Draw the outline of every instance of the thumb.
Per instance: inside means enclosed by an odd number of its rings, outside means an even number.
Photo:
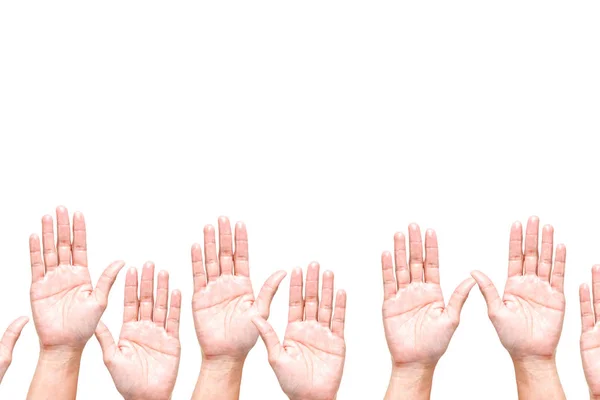
[[[24,327],[29,321],[29,317],[20,317],[13,321],[10,325],[5,332],[0,342],[3,345],[9,350],[11,354],[20,335]]]
[[[265,344],[268,354],[270,364],[274,364],[277,360],[281,351],[281,345],[276,333],[273,329],[271,325],[263,318],[257,315],[252,317],[252,321],[256,327],[262,339]]]
[[[448,313],[451,318],[455,321],[459,321],[461,312],[464,305],[468,297],[471,290],[476,283],[476,282],[471,276],[459,284],[451,296],[448,303],[447,308]]]
[[[471,274],[475,280],[480,290],[483,295],[488,307],[488,313],[490,317],[497,313],[503,306],[503,303],[492,281],[483,272],[479,271],[472,271]]]
[[[270,311],[270,306],[273,299],[282,281],[286,275],[286,271],[277,271],[268,278],[262,287],[257,297],[256,302],[257,309],[260,315],[264,318],[268,318]]]
[[[94,292],[95,298],[105,309],[107,305],[109,293],[116,279],[118,274],[125,264],[123,261],[115,261],[106,268],[99,279]]]
[[[101,347],[103,353],[103,357],[104,361],[107,366],[111,363],[116,353],[117,349],[116,345],[112,336],[110,332],[104,323],[100,321],[95,331],[95,335]]]

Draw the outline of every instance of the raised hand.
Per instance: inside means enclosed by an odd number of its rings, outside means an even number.
[[[219,247],[218,255],[214,228],[209,225],[204,228],[204,245],[205,259],[203,263],[202,250],[200,244],[194,244],[191,251],[194,280],[194,291],[192,306],[195,326],[204,361],[221,360],[232,363],[243,362],[258,338],[258,332],[250,320],[255,313],[266,319],[269,315],[270,304],[279,284],[285,276],[285,271],[276,272],[268,279],[255,299],[249,275],[248,243],[246,227],[242,222],[235,225],[235,254],[233,248],[230,221],[222,216],[219,220]]]
[[[559,244],[556,249],[556,255],[553,269],[553,226],[547,225],[543,228],[541,254],[538,250],[539,218],[531,217],[527,224],[525,242],[525,251],[523,255],[523,237],[521,224],[517,222],[512,225],[510,237],[508,277],[505,287],[503,298],[500,298],[497,290],[489,278],[479,270],[472,273],[485,298],[488,308],[488,313],[502,343],[514,360],[533,358],[553,358],[560,338],[565,310],[565,299],[563,291],[566,251],[565,245]]]
[[[57,240],[56,244],[52,217],[47,215],[42,218],[43,259],[38,235],[33,235],[29,238],[32,272],[32,282],[30,294],[34,323],[43,349],[72,349],[81,350],[92,335],[107,305],[109,292],[118,274],[124,263],[119,261],[112,264],[102,273],[95,290],[92,285],[87,262],[86,229],[83,215],[79,212],[74,214],[72,238],[68,211],[63,206],[56,209],[57,221]]]
[[[398,232],[394,237],[395,273],[391,254],[385,251],[382,256],[382,264],[384,287],[383,320],[387,343],[395,366],[408,366],[418,368],[429,368],[434,367],[447,348],[454,332],[459,324],[461,310],[471,289],[476,284],[472,278],[465,279],[456,289],[446,307],[440,285],[440,281],[437,237],[435,231],[427,230],[425,237],[425,256],[424,256],[419,225],[411,224],[409,228],[409,258],[407,266],[405,236]]]
[[[128,269],[125,286],[123,323],[118,344],[115,343],[111,334],[101,321],[95,333],[102,348],[105,363],[119,392],[125,399],[164,400],[170,399],[176,381],[180,358],[179,324],[181,303],[181,293],[175,289],[171,294],[170,310],[169,307],[169,277],[166,271],[159,271],[156,299],[154,297],[154,265],[146,262],[142,271],[140,294],[138,299],[138,274],[135,268]]]
[[[29,239],[32,274],[32,282],[30,294],[33,318],[40,342],[40,355],[37,368],[28,393],[28,400],[53,398],[60,399],[75,399],[81,356],[86,343],[93,334],[107,305],[109,293],[118,273],[125,263],[115,262],[105,269],[94,289],[88,269],[85,220],[81,213],[74,213],[72,236],[68,211],[63,206],[56,209],[57,221],[56,243],[52,216],[47,215],[42,218],[42,235],[43,257],[38,236],[33,234]]]
[[[0,341],[0,383],[12,361],[13,350],[18,339],[24,327],[30,320],[26,317],[20,317],[11,323],[7,330],[5,332]]]
[[[582,331],[580,343],[581,354],[584,371],[592,399],[600,399],[600,265],[595,265],[592,269],[592,277],[593,309],[592,306],[592,300],[590,296],[590,290],[587,284],[582,284],[579,289],[582,326]]]
[[[288,324],[282,345],[271,325],[262,317],[256,315],[253,319],[267,348],[269,361],[285,394],[291,399],[330,400],[335,399],[342,377],[346,348],[344,338],[344,331],[346,300],[346,293],[341,290],[336,293],[335,310],[333,312],[334,274],[330,271],[324,272],[320,300],[318,295],[319,287],[319,264],[311,263],[308,268],[305,293],[303,298],[303,284],[302,271],[299,267],[293,270],[290,282],[289,311]]]
[[[510,354],[514,364],[519,398],[565,399],[555,363],[555,353],[561,334],[565,310],[565,298],[563,293],[566,251],[565,245],[557,245],[554,259],[553,227],[549,225],[543,226],[541,251],[538,251],[539,233],[539,219],[533,216],[528,220],[523,254],[523,236],[521,223],[517,222],[512,225],[510,236],[508,276],[502,299],[490,279],[480,271],[473,271],[472,275],[475,279],[486,301],[490,319],[496,330],[501,342]]]

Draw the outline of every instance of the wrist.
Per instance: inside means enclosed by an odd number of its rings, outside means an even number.
[[[47,348],[41,347],[39,357],[39,361],[46,364],[63,365],[79,364],[82,355],[83,349],[69,348]]]
[[[242,369],[245,362],[245,357],[244,359],[224,357],[211,357],[203,356],[202,359],[201,369],[208,371],[221,372],[233,371],[237,371]]]
[[[517,372],[526,372],[530,374],[545,374],[556,371],[556,361],[554,356],[546,357],[532,356],[530,357],[512,358],[513,363],[514,367]]]
[[[554,356],[549,357],[535,357],[513,358],[513,362],[517,384],[529,384],[539,382],[548,382],[558,378],[558,373],[556,363]]]
[[[412,363],[404,364],[394,363],[392,369],[391,381],[394,381],[400,383],[406,387],[430,387],[431,385],[436,365],[434,364],[424,364]]]

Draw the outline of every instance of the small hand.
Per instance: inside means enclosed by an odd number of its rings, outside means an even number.
[[[123,266],[124,262],[115,262],[105,269],[95,289],[92,286],[87,261],[85,217],[80,213],[75,213],[73,220],[73,235],[71,243],[70,221],[67,210],[63,207],[58,207],[56,212],[58,233],[56,247],[52,216],[47,215],[42,218],[43,244],[43,262],[39,238],[33,234],[29,240],[32,270],[31,301],[34,322],[43,349],[59,349],[63,348],[81,351],[93,333],[107,305],[109,293],[118,273]]]
[[[409,230],[410,257],[408,267],[406,259],[406,244],[404,234],[398,233],[394,236],[395,276],[393,271],[392,256],[388,251],[382,254],[382,263],[384,286],[383,320],[387,341],[395,367],[405,365],[424,367],[434,367],[447,348],[460,320],[460,313],[471,289],[476,284],[471,277],[458,285],[446,308],[443,297],[440,282],[437,238],[434,230],[427,230],[425,238],[425,259],[423,259],[423,249],[419,225],[411,224]]]
[[[170,399],[176,381],[180,358],[179,324],[181,301],[181,293],[175,289],[171,294],[170,310],[167,318],[169,290],[169,277],[166,271],[159,271],[156,298],[154,302],[154,264],[146,263],[142,271],[140,298],[138,299],[138,276],[136,268],[129,269],[126,279],[123,324],[117,346],[110,333],[101,321],[96,331],[104,356],[104,361],[115,383],[117,390],[125,399],[164,400]]]
[[[337,291],[334,313],[333,310],[334,277],[332,272],[326,271],[323,275],[323,282],[320,303],[318,294],[319,284],[319,264],[312,262],[307,271],[305,299],[302,294],[303,290],[302,269],[295,268],[291,275],[288,324],[282,345],[270,324],[263,318],[256,315],[253,319],[267,348],[270,363],[285,394],[291,399],[331,400],[335,398],[341,382],[346,350],[344,335],[346,296],[344,291]]]
[[[508,351],[514,361],[553,359],[561,333],[565,310],[565,301],[563,288],[566,254],[565,245],[557,245],[553,269],[553,228],[549,224],[543,228],[541,254],[538,258],[539,219],[531,216],[526,227],[525,251],[523,255],[523,237],[521,224],[517,222],[511,227],[508,276],[503,298],[501,299],[494,285],[486,275],[478,271],[472,273],[486,300],[489,316],[503,345]]]
[[[279,284],[286,275],[282,270],[274,274],[267,280],[256,299],[255,299],[249,275],[248,248],[247,233],[244,224],[238,223],[235,228],[235,255],[233,250],[230,222],[223,216],[219,220],[219,250],[217,259],[217,253],[214,228],[209,225],[204,228],[204,242],[205,262],[203,262],[201,245],[195,244],[192,248],[192,262],[194,278],[194,292],[192,303],[195,327],[204,358],[208,360],[215,360],[219,359],[243,362],[258,338],[258,332],[251,321],[253,315],[258,314],[268,319],[271,301]]]
[[[592,269],[593,310],[588,285],[584,284],[580,285],[580,302],[582,325],[582,331],[580,343],[581,354],[585,376],[590,390],[590,393],[593,398],[600,397],[600,265],[595,265]]]
[[[18,339],[24,327],[30,320],[26,317],[20,317],[12,322],[0,340],[0,383],[12,361],[13,350]]]

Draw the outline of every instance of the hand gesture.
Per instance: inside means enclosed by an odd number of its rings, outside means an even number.
[[[382,265],[384,286],[383,321],[388,346],[395,366],[409,365],[423,367],[434,367],[446,350],[459,323],[461,311],[470,291],[475,284],[472,278],[468,278],[457,287],[446,306],[443,298],[440,281],[437,238],[434,230],[427,230],[425,238],[425,259],[423,255],[420,227],[413,223],[409,227],[409,261],[407,267],[405,237],[401,232],[394,235],[395,275],[391,254],[385,251],[382,256]]]
[[[30,320],[26,317],[20,317],[11,323],[0,341],[0,383],[12,361],[12,354],[16,343],[24,327]]]
[[[582,331],[580,343],[581,354],[584,370],[590,393],[593,398],[600,397],[600,292],[600,265],[595,265],[592,269],[592,275],[593,309],[588,285],[584,284],[580,285],[580,301],[582,325]]]
[[[303,284],[302,271],[299,267],[293,270],[290,282],[289,311],[288,324],[282,345],[271,325],[263,318],[257,316],[253,319],[267,348],[270,363],[285,394],[291,399],[331,400],[335,398],[341,381],[345,358],[344,324],[345,320],[346,294],[341,290],[336,293],[335,309],[332,319],[334,284],[334,275],[330,270],[323,273],[323,280],[320,302],[318,297],[319,283],[319,264],[311,263],[307,271],[305,296],[303,299]]]
[[[67,349],[81,351],[93,333],[106,307],[110,290],[124,263],[119,261],[112,264],[102,273],[95,290],[92,285],[87,263],[86,232],[84,217],[81,213],[74,213],[73,222],[72,243],[68,211],[63,206],[56,209],[57,219],[57,239],[56,246],[52,216],[46,215],[42,219],[43,262],[39,238],[33,234],[29,240],[32,271],[32,282],[30,294],[34,323],[43,349]]]
[[[489,317],[497,332],[501,342],[515,361],[531,359],[553,359],[560,338],[565,310],[565,300],[563,291],[566,251],[565,245],[557,245],[553,268],[553,228],[549,225],[543,226],[541,254],[538,253],[539,218],[531,217],[527,224],[524,251],[523,255],[523,237],[521,224],[517,222],[512,225],[510,237],[508,277],[502,299],[497,290],[489,278],[479,270],[472,273],[487,303]]]
[[[249,274],[247,231],[243,223],[238,223],[235,228],[235,253],[233,253],[232,237],[230,223],[226,217],[220,217],[219,222],[219,250],[217,259],[217,253],[214,228],[209,225],[204,228],[204,243],[205,261],[203,262],[201,245],[194,244],[191,251],[194,280],[194,291],[192,306],[196,331],[204,359],[243,362],[258,338],[258,332],[251,321],[253,315],[258,314],[266,319],[269,315],[270,304],[279,284],[286,275],[282,270],[274,274],[267,280],[256,299],[255,300]]]
[[[176,381],[180,358],[179,324],[181,301],[181,294],[177,289],[172,292],[169,312],[167,317],[169,290],[169,277],[166,271],[159,271],[157,289],[155,302],[153,294],[154,288],[154,265],[146,262],[142,271],[140,295],[138,300],[138,276],[136,268],[131,268],[127,274],[125,288],[123,323],[118,344],[116,345],[111,334],[101,321],[95,334],[102,348],[105,363],[120,394],[126,399],[163,400],[170,399]]]

